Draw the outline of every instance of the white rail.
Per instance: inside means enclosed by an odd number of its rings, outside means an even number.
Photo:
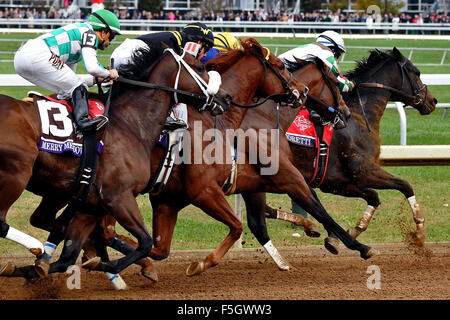
[[[414,37],[427,36],[435,34],[441,35],[442,33],[447,34],[450,30],[450,24],[444,23],[426,23],[422,24],[402,23],[395,25],[391,23],[376,23],[369,25],[364,22],[342,22],[338,23],[326,22],[287,22],[257,21],[206,21],[207,25],[215,31],[220,31],[243,32],[247,35],[249,32],[283,34],[288,36],[314,33],[325,29],[338,31],[353,36],[362,32],[372,36],[380,36],[385,37],[390,35],[380,33],[396,32],[407,33]],[[146,32],[150,31],[154,28],[163,29],[174,29],[181,28],[189,21],[183,20],[177,20],[173,21],[165,20],[120,20],[121,26],[124,31],[134,30],[138,30]],[[6,29],[15,28],[27,28],[30,26],[48,28],[55,28],[73,22],[81,22],[84,20],[76,19],[0,19],[0,26],[4,25]]]

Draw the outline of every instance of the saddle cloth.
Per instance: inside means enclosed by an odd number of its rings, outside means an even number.
[[[308,109],[302,108],[287,131],[286,134],[288,141],[294,144],[306,147],[319,148],[320,142],[321,139],[318,136],[314,123],[311,123]],[[323,134],[322,141],[326,142],[328,146],[330,145],[332,136],[333,128],[330,126],[325,126],[323,130]]]
[[[77,157],[81,157],[83,151],[82,134],[75,132],[75,126],[72,114],[72,106],[65,100],[59,100],[50,96],[45,96],[35,93],[29,93],[29,96],[33,98],[34,105],[37,107],[41,123],[42,133],[40,143],[38,148],[42,151],[59,154],[70,152]],[[96,100],[89,100],[89,117],[92,118],[98,115],[102,115],[105,109],[102,103]],[[103,143],[101,140],[96,151],[100,154],[103,147]]]
[[[330,146],[333,133],[333,127],[329,125],[323,126],[319,124],[315,124],[310,121],[309,112],[306,108],[302,108],[291,125],[286,132],[286,136],[289,142],[301,146],[315,148],[316,150],[316,156],[314,160],[313,175],[308,184],[314,188],[320,187],[326,176],[329,152],[329,146]]]

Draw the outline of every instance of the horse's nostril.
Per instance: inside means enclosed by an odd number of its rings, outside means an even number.
[[[433,100],[434,104],[437,104],[438,102],[438,101],[435,97]]]

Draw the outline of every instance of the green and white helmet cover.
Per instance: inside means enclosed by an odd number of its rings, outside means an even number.
[[[121,34],[120,29],[120,23],[117,17],[114,13],[110,11],[105,9],[101,9],[94,12],[90,15],[87,21],[89,23],[92,25],[94,30],[107,30],[109,25],[109,27],[114,33]],[[105,22],[101,21],[96,15],[100,16],[104,21]],[[106,26],[105,23],[103,23],[106,22]]]

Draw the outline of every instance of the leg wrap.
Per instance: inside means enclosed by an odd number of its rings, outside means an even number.
[[[363,217],[359,220],[357,224],[357,228],[359,228],[363,231],[365,231],[367,228],[372,217],[374,212],[377,209],[370,205],[368,205],[365,212],[364,211]]]
[[[412,196],[408,198],[408,200],[409,202],[413,212],[413,216],[414,220],[417,225],[422,224],[424,224],[425,220],[425,218],[415,197],[416,196]]]

